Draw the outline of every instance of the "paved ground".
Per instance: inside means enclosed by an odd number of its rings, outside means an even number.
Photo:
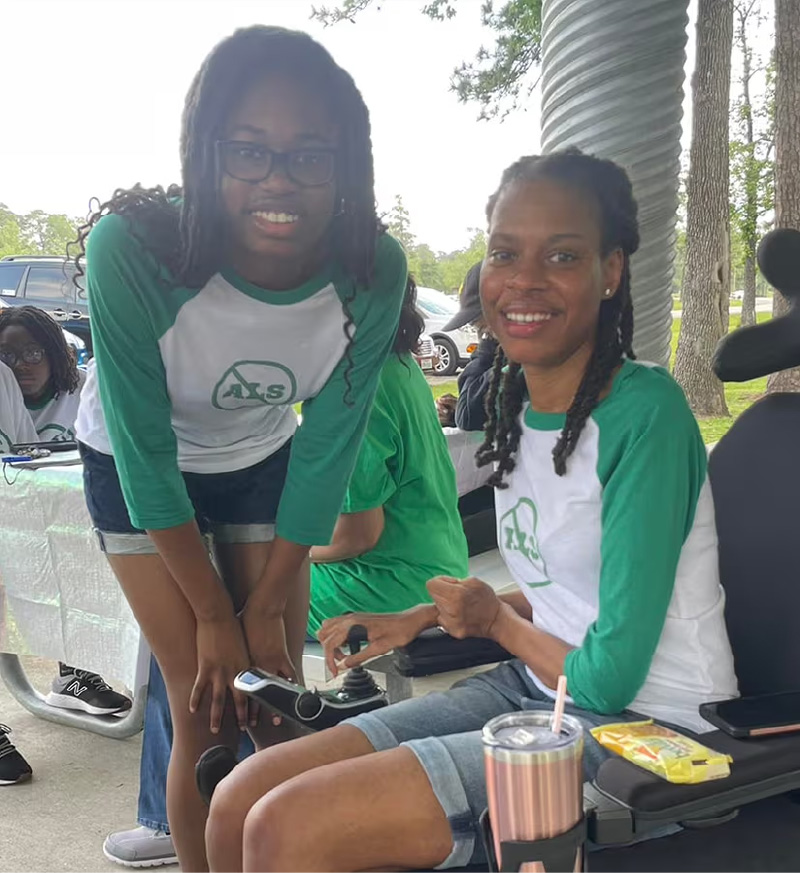
[[[33,767],[33,781],[21,785],[0,787],[0,873],[36,871],[119,871],[123,868],[106,861],[101,849],[106,833],[134,826],[135,820],[141,733],[129,740],[108,739],[76,729],[61,727],[34,717],[19,706],[0,681],[0,721],[13,729],[12,740]],[[25,670],[36,686],[45,691],[56,669],[55,663],[39,659],[25,659]]]

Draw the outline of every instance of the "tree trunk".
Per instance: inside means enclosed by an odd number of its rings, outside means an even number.
[[[728,132],[733,26],[733,0],[699,0],[697,30],[696,66],[693,78],[693,125],[687,193],[687,240],[686,263],[682,293],[683,308],[674,375],[683,388],[694,412],[703,415],[728,415],[723,386],[711,370],[713,354],[726,329],[730,295],[729,152]]]
[[[757,230],[759,213],[758,194],[758,170],[754,163],[756,159],[754,137],[753,114],[750,91],[750,82],[752,75],[752,51],[748,41],[747,24],[754,5],[752,1],[748,7],[737,6],[739,25],[736,37],[742,54],[743,67],[741,80],[742,88],[743,109],[745,116],[745,141],[747,149],[745,221],[744,245],[746,254],[744,284],[742,302],[741,326],[751,326],[756,323],[756,310],[755,306]]]
[[[746,242],[747,250],[745,265],[744,285],[742,303],[741,326],[753,326],[756,322],[756,279],[755,256],[755,249],[750,247],[750,241]]]
[[[800,2],[796,0],[775,0],[775,75],[776,95],[775,118],[775,148],[776,226],[800,229],[800,51]],[[770,376],[768,383],[768,392],[800,392],[800,367]],[[789,302],[776,292],[773,303],[773,316],[782,315],[789,309]]]

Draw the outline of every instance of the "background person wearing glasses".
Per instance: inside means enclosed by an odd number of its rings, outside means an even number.
[[[77,367],[75,356],[67,343],[60,327],[47,313],[35,307],[24,306],[0,309],[0,361],[11,369],[17,381],[36,432],[32,441],[74,440],[74,426],[86,373]],[[58,676],[54,677],[47,701],[52,706],[83,711],[93,715],[122,714],[131,708],[131,699],[113,690],[99,674],[60,663]]]
[[[182,869],[207,870],[203,828],[207,812],[194,783],[194,766],[203,752],[221,743],[236,751],[240,729],[249,728],[260,746],[289,736],[286,727],[251,721],[245,697],[232,689],[236,673],[253,665],[298,680],[308,605],[309,546],[329,543],[367,421],[382,365],[392,346],[407,281],[406,259],[399,244],[384,233],[376,214],[368,111],[351,77],[308,35],[267,26],[239,30],[212,50],[192,84],[184,108],[181,143],[183,189],[120,190],[90,218],[86,250],[86,273],[96,364],[84,390],[77,427],[84,462],[87,503],[103,548],[163,673],[174,732],[167,787],[167,818]],[[293,404],[303,402],[303,421],[299,430]],[[210,560],[206,535],[211,535],[217,562]]]

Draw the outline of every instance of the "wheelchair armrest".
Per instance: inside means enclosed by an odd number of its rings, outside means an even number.
[[[769,797],[800,789],[800,733],[756,739],[736,740],[720,730],[692,737],[710,748],[733,757],[730,775],[725,778],[695,785],[679,785],[671,783],[617,756],[609,759],[600,766],[592,786],[600,796],[628,812],[633,837],[667,824],[711,820],[740,807]],[[590,825],[590,838],[601,844],[619,842],[617,832],[614,838],[604,837],[601,814]]]
[[[512,655],[492,640],[480,638],[455,639],[439,628],[430,628],[406,646],[395,649],[391,659],[399,675],[410,677],[420,677],[495,663],[511,659]]]

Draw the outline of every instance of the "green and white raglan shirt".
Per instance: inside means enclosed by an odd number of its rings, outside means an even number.
[[[8,454],[14,444],[31,443],[38,441],[33,422],[24,404],[23,396],[13,372],[4,364],[0,362],[0,454]]]
[[[123,216],[105,216],[90,233],[87,251],[87,285],[97,367],[84,388],[77,428],[78,439],[98,451],[113,454],[132,523],[143,529],[163,529],[183,524],[195,516],[180,472],[215,473],[248,468],[276,452],[295,432],[298,421],[291,405],[302,401],[303,421],[293,441],[289,469],[277,516],[276,534],[304,545],[329,543],[366,424],[381,368],[395,336],[407,278],[406,258],[399,244],[386,234],[379,238],[373,283],[368,287],[356,287],[334,264],[298,288],[287,291],[265,291],[227,270],[213,276],[201,290],[169,286],[166,272],[136,239]],[[345,358],[347,313],[352,317],[351,367]]]
[[[712,496],[706,473],[706,452],[697,425],[679,386],[664,369],[626,361],[614,380],[610,394],[594,409],[561,478],[554,473],[552,453],[566,416],[538,413],[525,406],[521,419],[523,432],[508,489],[496,491],[498,535],[504,560],[531,605],[534,625],[576,647],[566,657],[568,693],[578,706],[599,713],[615,713],[626,709],[698,731],[711,729],[698,713],[699,703],[736,696],[737,684],[724,619],[724,595],[719,580],[717,542]],[[529,670],[535,683],[552,697],[553,693]]]
[[[56,398],[52,394],[37,402],[26,402],[26,407],[34,423],[39,441],[71,441],[75,439],[75,423],[77,418],[80,401],[80,396],[86,380],[86,370],[78,369],[79,385],[73,393],[60,393]]]

